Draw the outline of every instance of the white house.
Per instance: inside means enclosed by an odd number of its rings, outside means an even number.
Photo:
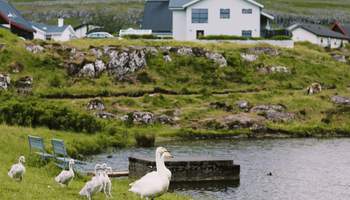
[[[83,38],[87,36],[88,34],[88,33],[92,32],[92,31],[97,29],[101,29],[103,27],[99,26],[90,24],[82,24],[74,28],[76,35],[77,38]]]
[[[36,31],[36,33],[34,33],[34,39],[48,40],[61,41],[69,41],[69,40],[77,38],[74,30],[71,25],[64,25],[64,21],[62,18],[58,19],[58,24],[57,26],[38,23],[32,22],[32,26]]]
[[[288,28],[291,32],[293,36],[292,37],[293,41],[298,42],[307,41],[311,43],[316,44],[323,47],[334,48],[340,48],[347,44],[350,39],[349,37],[340,33],[334,31],[329,28],[320,25],[312,24],[297,24],[293,25]]]
[[[147,0],[144,13],[144,16],[142,29],[150,29],[154,32],[171,33],[174,39],[179,40],[196,40],[199,36],[206,35],[230,35],[248,37],[262,37],[262,31],[270,28],[270,20],[274,20],[274,17],[262,11],[264,7],[263,5],[252,0]]]

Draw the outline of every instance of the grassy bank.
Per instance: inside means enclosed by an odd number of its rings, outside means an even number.
[[[76,142],[87,139],[94,139],[94,136],[90,136],[83,134],[73,134],[65,132],[59,132],[50,130],[43,128],[31,129],[33,128],[10,127],[4,125],[0,125],[0,153],[1,157],[0,174],[1,183],[0,188],[0,199],[12,200],[19,199],[34,199],[39,200],[54,199],[67,200],[80,199],[78,193],[85,183],[90,178],[86,177],[76,177],[68,188],[62,188],[54,181],[54,177],[60,172],[56,166],[52,163],[46,164],[40,164],[39,159],[35,156],[29,154],[29,150],[27,138],[29,134],[43,137],[45,140],[47,149],[51,149],[51,145],[49,143],[49,139],[54,138],[59,138],[64,139],[67,144],[69,150],[73,150]],[[13,163],[15,163],[20,155],[25,155],[27,159],[26,168],[26,173],[23,181],[20,183],[14,181],[7,176],[7,172]],[[139,199],[138,197],[128,192],[129,184],[131,180],[125,179],[117,179],[113,181],[113,199]],[[160,198],[166,200],[174,200],[187,199],[186,197],[175,195],[177,194],[167,194]],[[97,195],[95,199],[106,199],[102,193]]]

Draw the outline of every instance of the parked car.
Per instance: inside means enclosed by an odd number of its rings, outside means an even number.
[[[97,38],[95,39],[102,38],[113,38],[114,36],[109,33],[105,32],[94,32],[89,34],[88,33],[87,38]]]

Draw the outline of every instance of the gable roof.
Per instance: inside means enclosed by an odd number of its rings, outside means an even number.
[[[350,38],[340,33],[334,31],[327,27],[321,26],[323,25],[311,24],[300,24],[295,26],[294,26],[291,31],[292,31],[298,28],[301,28],[310,32],[318,36],[324,37],[328,37],[333,38],[350,40]]]
[[[12,22],[11,23],[11,26],[14,26],[20,29],[22,29],[29,32],[35,32],[31,25],[28,21],[24,19],[20,12],[13,6],[11,4],[4,0],[0,0],[0,17],[8,23]],[[11,13],[12,17],[10,18],[9,16]]]
[[[39,29],[44,32],[49,33],[61,33],[65,31],[69,26],[70,25],[65,25],[61,27],[52,25],[48,25],[40,23],[32,22],[31,21],[32,26],[38,29]]]
[[[144,15],[142,23],[142,29],[150,29],[154,32],[157,33],[165,33],[172,32],[172,14],[170,10],[169,9],[169,0],[147,0],[145,6],[144,11]]]
[[[333,23],[332,28],[330,28],[334,31],[339,32],[343,34],[343,35],[350,36],[350,24],[341,24],[341,23],[337,21],[338,22]],[[337,30],[338,28],[338,31]]]
[[[189,6],[197,3],[201,1],[202,0],[170,0],[169,4],[169,8],[172,9],[184,9]],[[243,0],[245,1],[252,4],[257,6],[261,8],[265,7],[261,4],[253,0]]]

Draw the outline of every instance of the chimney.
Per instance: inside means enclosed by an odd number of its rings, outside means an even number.
[[[60,17],[59,19],[58,17],[58,27],[63,27],[64,25],[64,18]]]

